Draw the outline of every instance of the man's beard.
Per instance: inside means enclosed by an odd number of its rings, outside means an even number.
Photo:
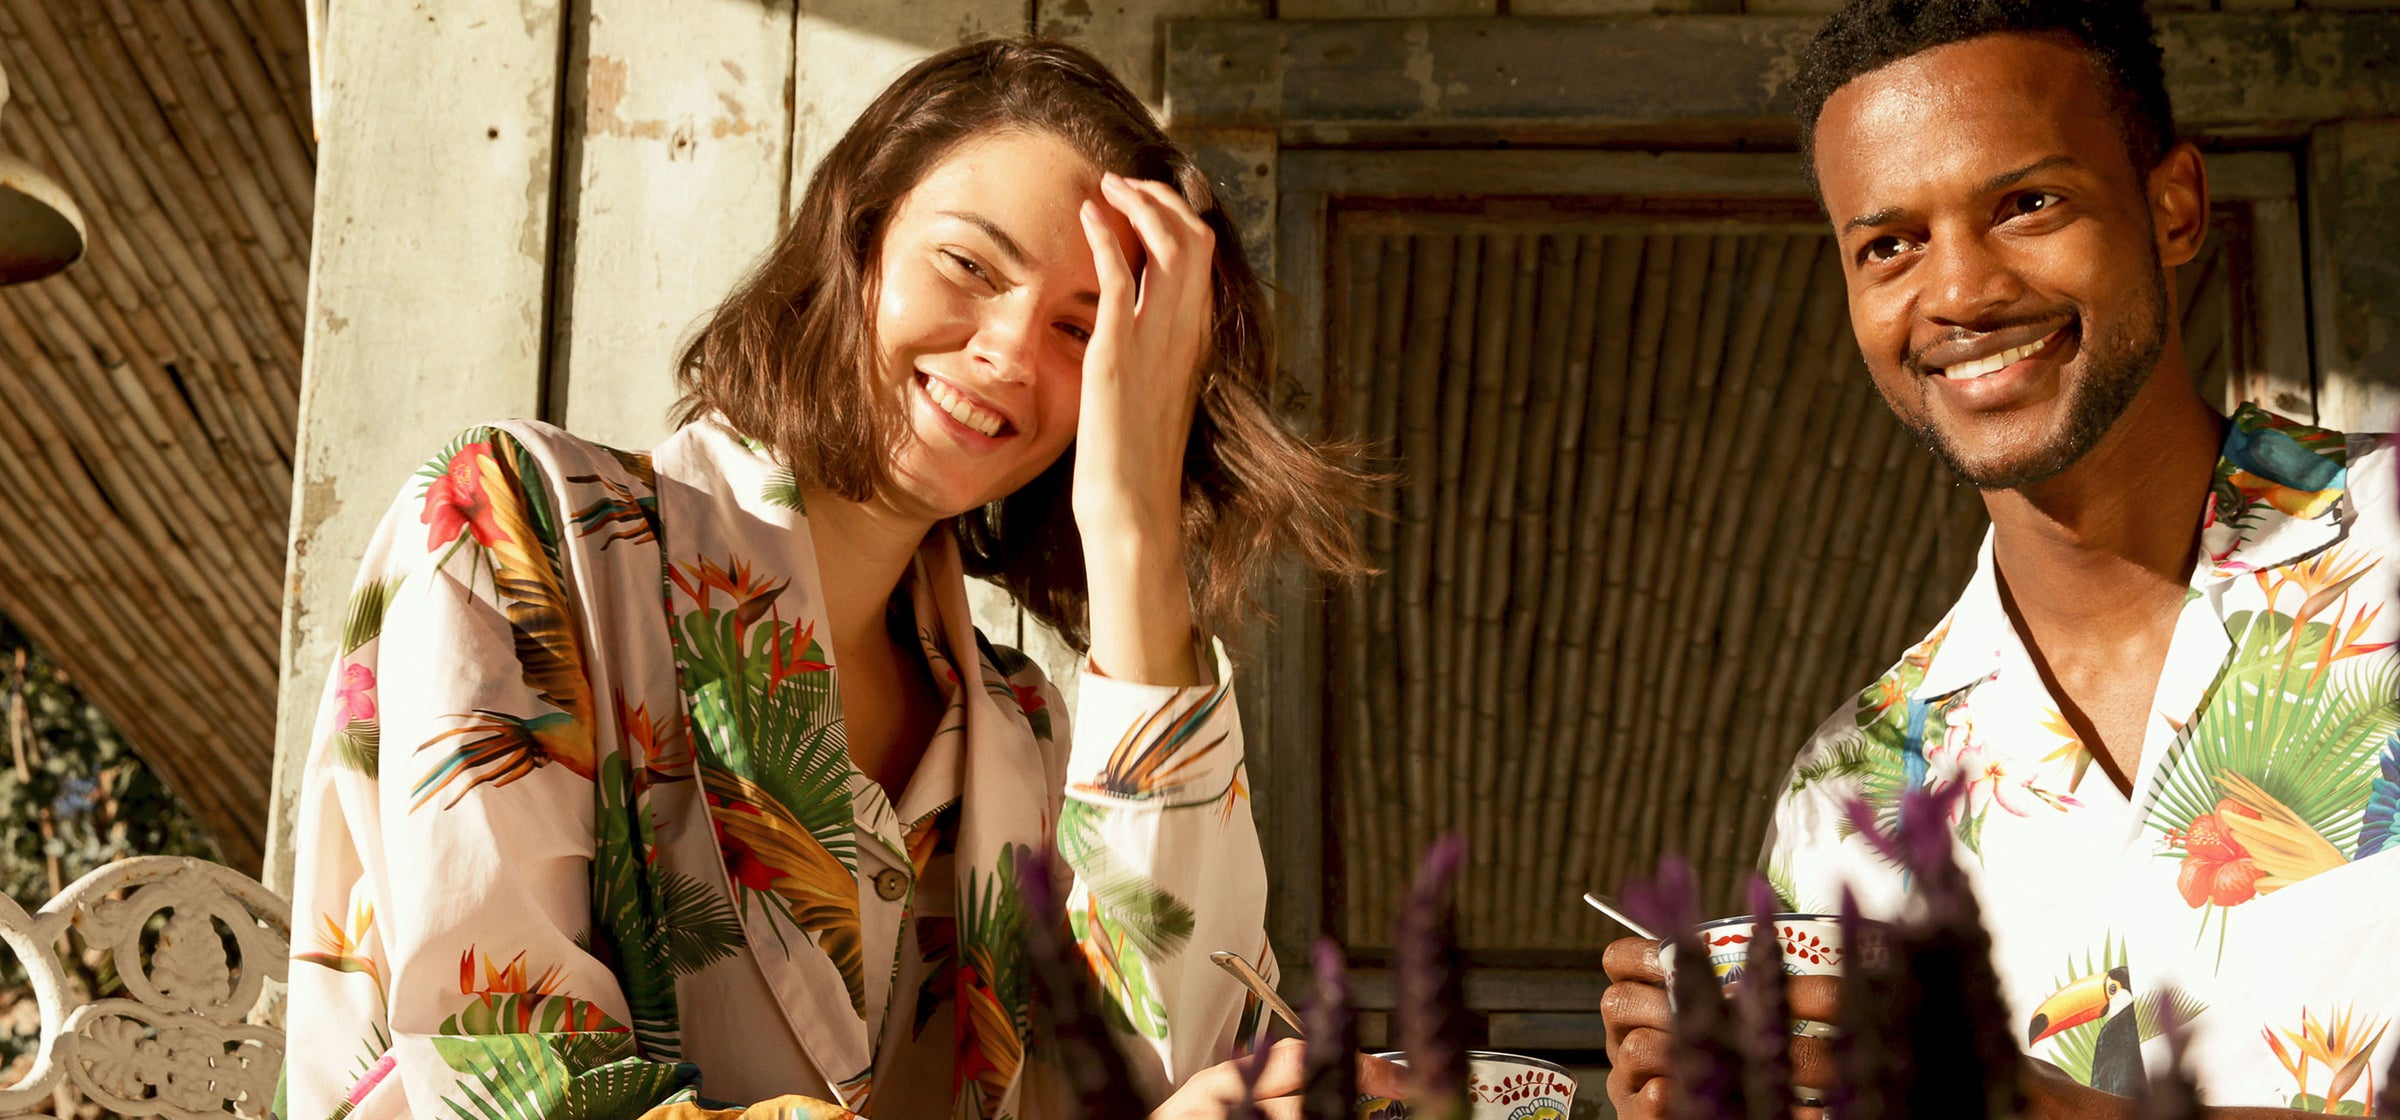
[[[2075,464],[2105,437],[2147,383],[2163,354],[2170,317],[2164,272],[2153,247],[2147,322],[2129,323],[2130,330],[2107,340],[2084,334],[2086,376],[2068,388],[2064,424],[2046,444],[2011,462],[1981,465],[1970,463],[1930,421],[1893,410],[1912,435],[1965,482],[1982,490],[2018,489],[2049,481]]]

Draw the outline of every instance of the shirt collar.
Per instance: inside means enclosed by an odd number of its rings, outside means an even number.
[[[2344,534],[2348,441],[2343,433],[2297,423],[2245,403],[2228,421],[2222,452],[2213,477],[2202,528],[2202,556],[2193,576],[2195,588],[2301,559],[2335,542]]]
[[[2202,523],[2202,550],[2191,581],[2197,590],[2246,574],[2291,563],[2320,551],[2345,535],[2348,439],[2341,433],[2296,423],[2245,403],[2230,417]],[[1947,619],[1903,660],[1923,667],[1923,676],[1907,693],[1914,699],[1934,699],[1954,693],[2000,670],[2006,648],[2020,641],[1998,594],[1992,530],[1987,528],[1974,575]]]

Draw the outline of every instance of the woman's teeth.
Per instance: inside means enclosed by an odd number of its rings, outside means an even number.
[[[921,378],[928,395],[939,407],[961,423],[988,437],[996,436],[1004,424],[1002,418],[978,406],[937,378],[926,375]]]
[[[1997,372],[2015,362],[2031,355],[2042,347],[2050,336],[2045,336],[2030,343],[1982,358],[1945,368],[1941,372],[1944,377],[1955,380],[1972,380]]]

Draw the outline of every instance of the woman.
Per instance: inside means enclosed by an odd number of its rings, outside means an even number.
[[[1240,1079],[1226,1060],[1259,1032],[1258,1007],[1205,957],[1232,948],[1273,974],[1228,665],[1194,635],[1233,617],[1245,582],[1279,548],[1337,575],[1357,570],[1347,522],[1359,477],[1279,426],[1263,400],[1270,370],[1262,294],[1205,179],[1102,65],[1072,46],[1024,40],[972,44],[927,60],[884,92],[822,163],[789,232],[684,351],[684,427],[648,456],[602,449],[538,424],[511,422],[467,432],[407,487],[366,558],[306,783],[295,912],[315,930],[292,969],[290,1115],[690,1115],[749,1105],[757,1116],[1052,1116],[1026,1060],[1019,859],[1043,850],[1143,1088],[1166,1116],[1223,1115]],[[985,575],[1089,651],[1070,747],[1056,692],[1024,656],[985,644],[969,622],[963,578]],[[1297,1092],[1295,1055],[1277,1053],[1261,1095]]]

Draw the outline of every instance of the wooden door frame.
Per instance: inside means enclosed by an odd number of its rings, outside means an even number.
[[[1164,92],[1172,129],[1194,149],[1241,228],[1251,261],[1278,284],[1284,343],[1275,399],[1295,421],[1316,429],[1325,380],[1325,239],[1333,199],[1543,195],[1807,199],[1785,93],[1797,54],[1818,22],[1809,17],[1674,16],[1619,19],[1194,20],[1167,24]],[[2170,87],[2188,136],[2266,150],[2218,152],[2208,158],[2214,198],[2251,204],[2266,334],[2243,394],[2286,407],[2315,401],[2314,334],[2362,299],[2381,321],[2400,321],[2400,292],[2329,292],[2327,264],[2306,251],[2348,226],[2319,208],[2303,217],[2329,163],[2326,129],[2359,128],[2358,117],[2400,117],[2400,12],[2181,13],[2159,17]],[[1324,927],[1328,884],[1322,858],[1337,822],[1324,810],[1325,589],[1286,567],[1261,596],[1267,614],[1239,637],[1251,686],[1240,694],[1257,813],[1269,862],[1270,932],[1294,983],[1305,973],[1303,950]],[[2368,236],[2400,241],[2400,224],[2368,225]]]

